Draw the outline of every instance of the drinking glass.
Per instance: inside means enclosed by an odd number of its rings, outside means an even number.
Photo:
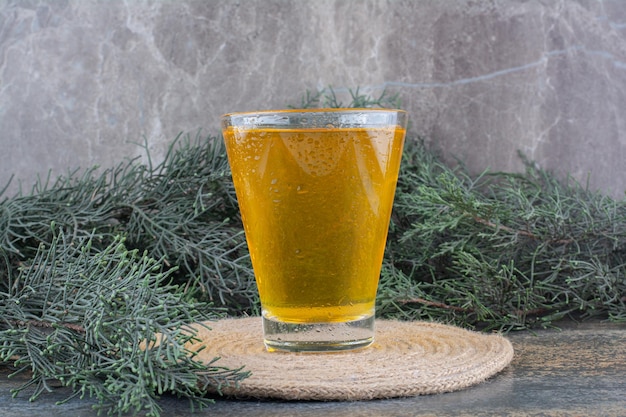
[[[408,116],[403,110],[369,109],[319,109],[264,111],[227,114],[221,117],[224,140],[261,302],[264,342],[268,351],[337,351],[364,347],[373,342],[375,301],[400,163]]]

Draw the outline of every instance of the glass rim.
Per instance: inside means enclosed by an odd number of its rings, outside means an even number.
[[[399,109],[379,108],[308,108],[306,109],[286,109],[251,111],[226,113],[221,116],[221,124],[223,129],[233,126],[239,129],[251,129],[262,128],[285,129],[321,128],[364,127],[376,127],[399,126],[406,129],[408,117],[407,111]]]
[[[296,108],[276,109],[249,111],[240,111],[224,113],[221,117],[236,116],[240,115],[257,114],[280,113],[319,113],[360,112],[394,112],[407,113],[407,111],[402,109],[390,108],[362,107],[364,108],[354,107],[347,107],[345,108],[301,108],[303,109]]]

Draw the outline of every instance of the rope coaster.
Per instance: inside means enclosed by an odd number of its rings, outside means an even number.
[[[261,317],[220,320],[206,323],[212,330],[197,326],[200,341],[190,348],[194,350],[204,345],[198,355],[199,359],[208,363],[216,357],[221,357],[214,365],[236,368],[243,366],[252,374],[236,387],[222,387],[221,394],[243,397],[294,400],[363,400],[423,395],[455,391],[480,383],[505,368],[513,358],[513,348],[509,341],[497,334],[482,334],[447,325],[424,322],[406,322],[386,320],[376,320],[375,343],[363,349],[333,353],[298,353],[266,352],[263,342]]]

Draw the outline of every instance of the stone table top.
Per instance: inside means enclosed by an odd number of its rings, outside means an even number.
[[[461,391],[437,395],[398,399],[357,402],[295,402],[217,399],[214,405],[205,410],[192,412],[186,400],[167,397],[162,399],[163,416],[179,417],[206,416],[273,416],[365,416],[489,416],[493,415],[504,416],[626,416],[626,324],[613,324],[594,321],[581,324],[569,323],[560,326],[561,330],[546,330],[512,333],[507,336],[515,348],[515,356],[510,366],[502,372],[484,383]],[[97,414],[91,410],[92,400],[73,400],[65,404],[56,405],[57,401],[65,399],[69,393],[64,388],[45,395],[30,403],[26,394],[12,399],[10,389],[19,385],[23,380],[7,380],[8,370],[0,368],[0,415],[4,417],[30,416],[34,417],[55,416],[91,417]]]

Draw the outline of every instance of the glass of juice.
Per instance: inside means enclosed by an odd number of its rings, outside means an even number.
[[[408,116],[403,110],[369,109],[317,109],[266,111],[227,114],[222,117],[223,134],[261,303],[264,340],[267,350],[320,352],[354,349],[370,345],[374,337],[375,300],[401,158]]]

